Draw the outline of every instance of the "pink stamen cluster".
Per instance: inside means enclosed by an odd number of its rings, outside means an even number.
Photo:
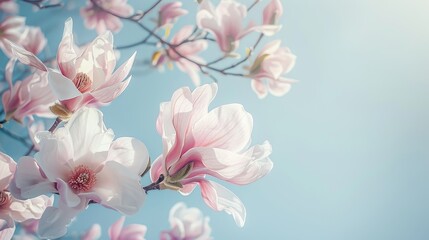
[[[77,89],[82,93],[84,93],[90,90],[91,90],[92,85],[92,81],[90,77],[87,74],[80,72],[78,73],[77,73],[73,80],[73,82]]]
[[[72,175],[68,181],[69,186],[75,191],[78,192],[86,192],[92,189],[96,182],[95,172],[83,165],[79,165],[79,166],[75,168],[72,174]]]

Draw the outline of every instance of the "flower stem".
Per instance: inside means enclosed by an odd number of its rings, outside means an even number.
[[[53,124],[49,129],[48,131],[52,133],[58,126],[62,121],[58,116]]]
[[[160,190],[160,186],[159,185],[164,179],[165,178],[163,174],[161,174],[156,182],[152,183],[147,186],[143,187],[143,190],[144,188],[146,195],[148,191],[155,190]]]

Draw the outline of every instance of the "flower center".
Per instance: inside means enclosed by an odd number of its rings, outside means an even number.
[[[94,171],[83,165],[79,165],[78,167],[74,169],[72,175],[68,181],[69,186],[75,191],[78,192],[85,192],[90,191],[95,184],[96,182],[96,177]]]
[[[90,90],[92,86],[92,81],[90,77],[87,74],[80,72],[78,73],[77,73],[73,80],[72,80],[77,89],[82,93],[84,93]]]
[[[8,204],[10,199],[10,198],[6,192],[4,191],[0,191],[0,207],[1,207]]]

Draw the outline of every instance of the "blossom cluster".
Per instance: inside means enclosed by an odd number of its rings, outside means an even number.
[[[217,79],[212,73],[250,79],[251,87],[260,99],[270,94],[281,97],[288,92],[294,80],[284,77],[294,67],[295,55],[278,40],[268,42],[258,53],[254,54],[262,38],[273,36],[282,29],[279,19],[284,12],[280,0],[271,0],[264,6],[260,22],[254,23],[248,19],[248,13],[258,1],[248,7],[238,1],[222,0],[215,6],[210,0],[199,1],[194,25],[184,25],[170,37],[171,31],[181,17],[190,13],[180,1],[157,1],[145,11],[136,9],[125,0],[90,0],[79,9],[85,25],[89,30],[95,29],[98,35],[89,43],[80,45],[75,42],[72,18],[66,20],[62,37],[54,57],[45,59],[41,53],[47,46],[47,41],[40,27],[25,26],[25,17],[17,16],[18,6],[14,1],[0,1],[0,10],[7,16],[0,20],[0,48],[8,60],[4,70],[5,87],[1,92],[2,109],[0,116],[0,127],[10,136],[29,146],[29,152],[14,161],[7,153],[0,152],[0,239],[11,239],[18,223],[23,230],[15,239],[30,239],[36,236],[45,239],[59,238],[66,235],[74,219],[91,205],[96,204],[125,215],[136,214],[143,206],[149,190],[172,190],[186,196],[199,187],[204,204],[216,211],[223,211],[231,215],[238,226],[245,226],[246,210],[242,200],[218,181],[239,185],[250,184],[267,175],[274,166],[271,160],[272,146],[268,141],[252,146],[253,117],[241,104],[235,103],[208,108],[218,92]],[[134,137],[115,138],[114,131],[106,126],[100,107],[108,105],[124,92],[129,85],[133,66],[138,56],[135,52],[117,68],[118,55],[116,50],[148,45],[155,49],[148,55],[150,66],[159,69],[176,65],[180,71],[188,74],[196,89],[183,87],[175,91],[169,101],[161,103],[157,120],[154,124],[161,138],[162,152],[153,162],[145,143]],[[211,229],[208,218],[197,208],[189,208],[182,202],[171,208],[169,220],[172,229],[160,232],[160,239],[211,239]],[[108,229],[109,239],[144,239],[148,230],[145,225],[133,224],[123,227],[126,217],[122,217]],[[114,46],[113,34],[121,31],[124,21],[132,22],[148,34],[145,39],[127,46]],[[6,128],[12,120],[28,128],[28,139],[18,138]],[[240,42],[254,33],[259,35],[254,45],[247,48],[245,56],[241,56]],[[221,54],[216,60],[206,60],[202,54],[213,42]],[[95,224],[80,239],[100,239],[102,232],[100,225]],[[60,7],[64,4],[42,0],[28,1],[39,8]],[[242,59],[225,68],[218,67],[218,63],[237,59]],[[152,31],[144,21],[149,14],[154,15]],[[147,173],[152,182],[145,186],[140,181]],[[230,72],[237,67],[247,63],[243,73]],[[45,130],[46,117],[55,119],[51,127]],[[202,80],[211,79],[216,82],[202,85]]]

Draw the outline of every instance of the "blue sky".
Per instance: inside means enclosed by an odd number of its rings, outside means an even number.
[[[197,207],[210,217],[214,239],[390,239],[427,239],[429,215],[428,201],[429,163],[429,93],[429,33],[427,26],[429,19],[429,0],[370,1],[336,0],[282,0],[286,12],[282,18],[283,30],[270,39],[279,39],[297,55],[296,67],[288,76],[298,80],[289,94],[281,98],[270,96],[260,101],[252,91],[248,79],[219,76],[219,92],[211,107],[234,102],[241,103],[254,117],[253,143],[261,143],[265,140],[272,142],[274,169],[268,176],[253,184],[241,187],[224,184],[238,195],[247,207],[247,222],[243,229],[236,227],[232,218],[224,213],[214,212],[205,206],[198,191],[187,197],[171,191],[150,192],[143,208],[139,213],[127,219],[127,223],[145,223],[149,228],[147,239],[156,239],[160,231],[169,228],[168,211],[177,201],[184,201],[189,207]],[[107,127],[112,128],[117,136],[134,136],[145,142],[153,160],[162,152],[161,140],[154,127],[160,103],[169,100],[175,89],[184,86],[192,86],[190,79],[176,68],[159,73],[141,64],[134,68],[132,82],[126,91],[109,106],[102,109]],[[81,44],[93,38],[96,34],[84,28],[77,10],[62,12],[52,9],[33,13],[30,6],[22,5],[22,12],[28,14],[27,24],[41,26],[47,33],[49,44],[48,55],[54,53],[62,34],[63,22],[70,16],[74,18],[76,38]],[[120,215],[103,207],[90,206],[89,210],[79,216],[70,228],[70,233],[83,231],[95,222],[102,224],[104,237],[108,228]],[[124,29],[114,37],[118,46],[141,38],[137,29],[126,23]],[[25,151],[20,146],[11,144],[1,135],[0,147],[15,157]],[[189,2],[185,4],[191,13],[178,24],[193,24],[196,4]],[[155,49],[147,47],[138,47],[137,59],[148,59]],[[211,45],[203,55],[208,59],[214,59],[219,53],[217,45]],[[258,22],[257,13],[268,0],[263,0],[259,7],[252,10],[251,18]],[[120,61],[127,59],[133,51],[122,51]],[[202,82],[209,83],[211,79],[203,77]],[[85,1],[76,1],[75,5],[83,5]],[[150,183],[146,176],[142,183]],[[257,35],[252,35],[249,39],[256,39]],[[242,46],[250,43],[244,40]],[[248,4],[252,1],[241,1]]]

